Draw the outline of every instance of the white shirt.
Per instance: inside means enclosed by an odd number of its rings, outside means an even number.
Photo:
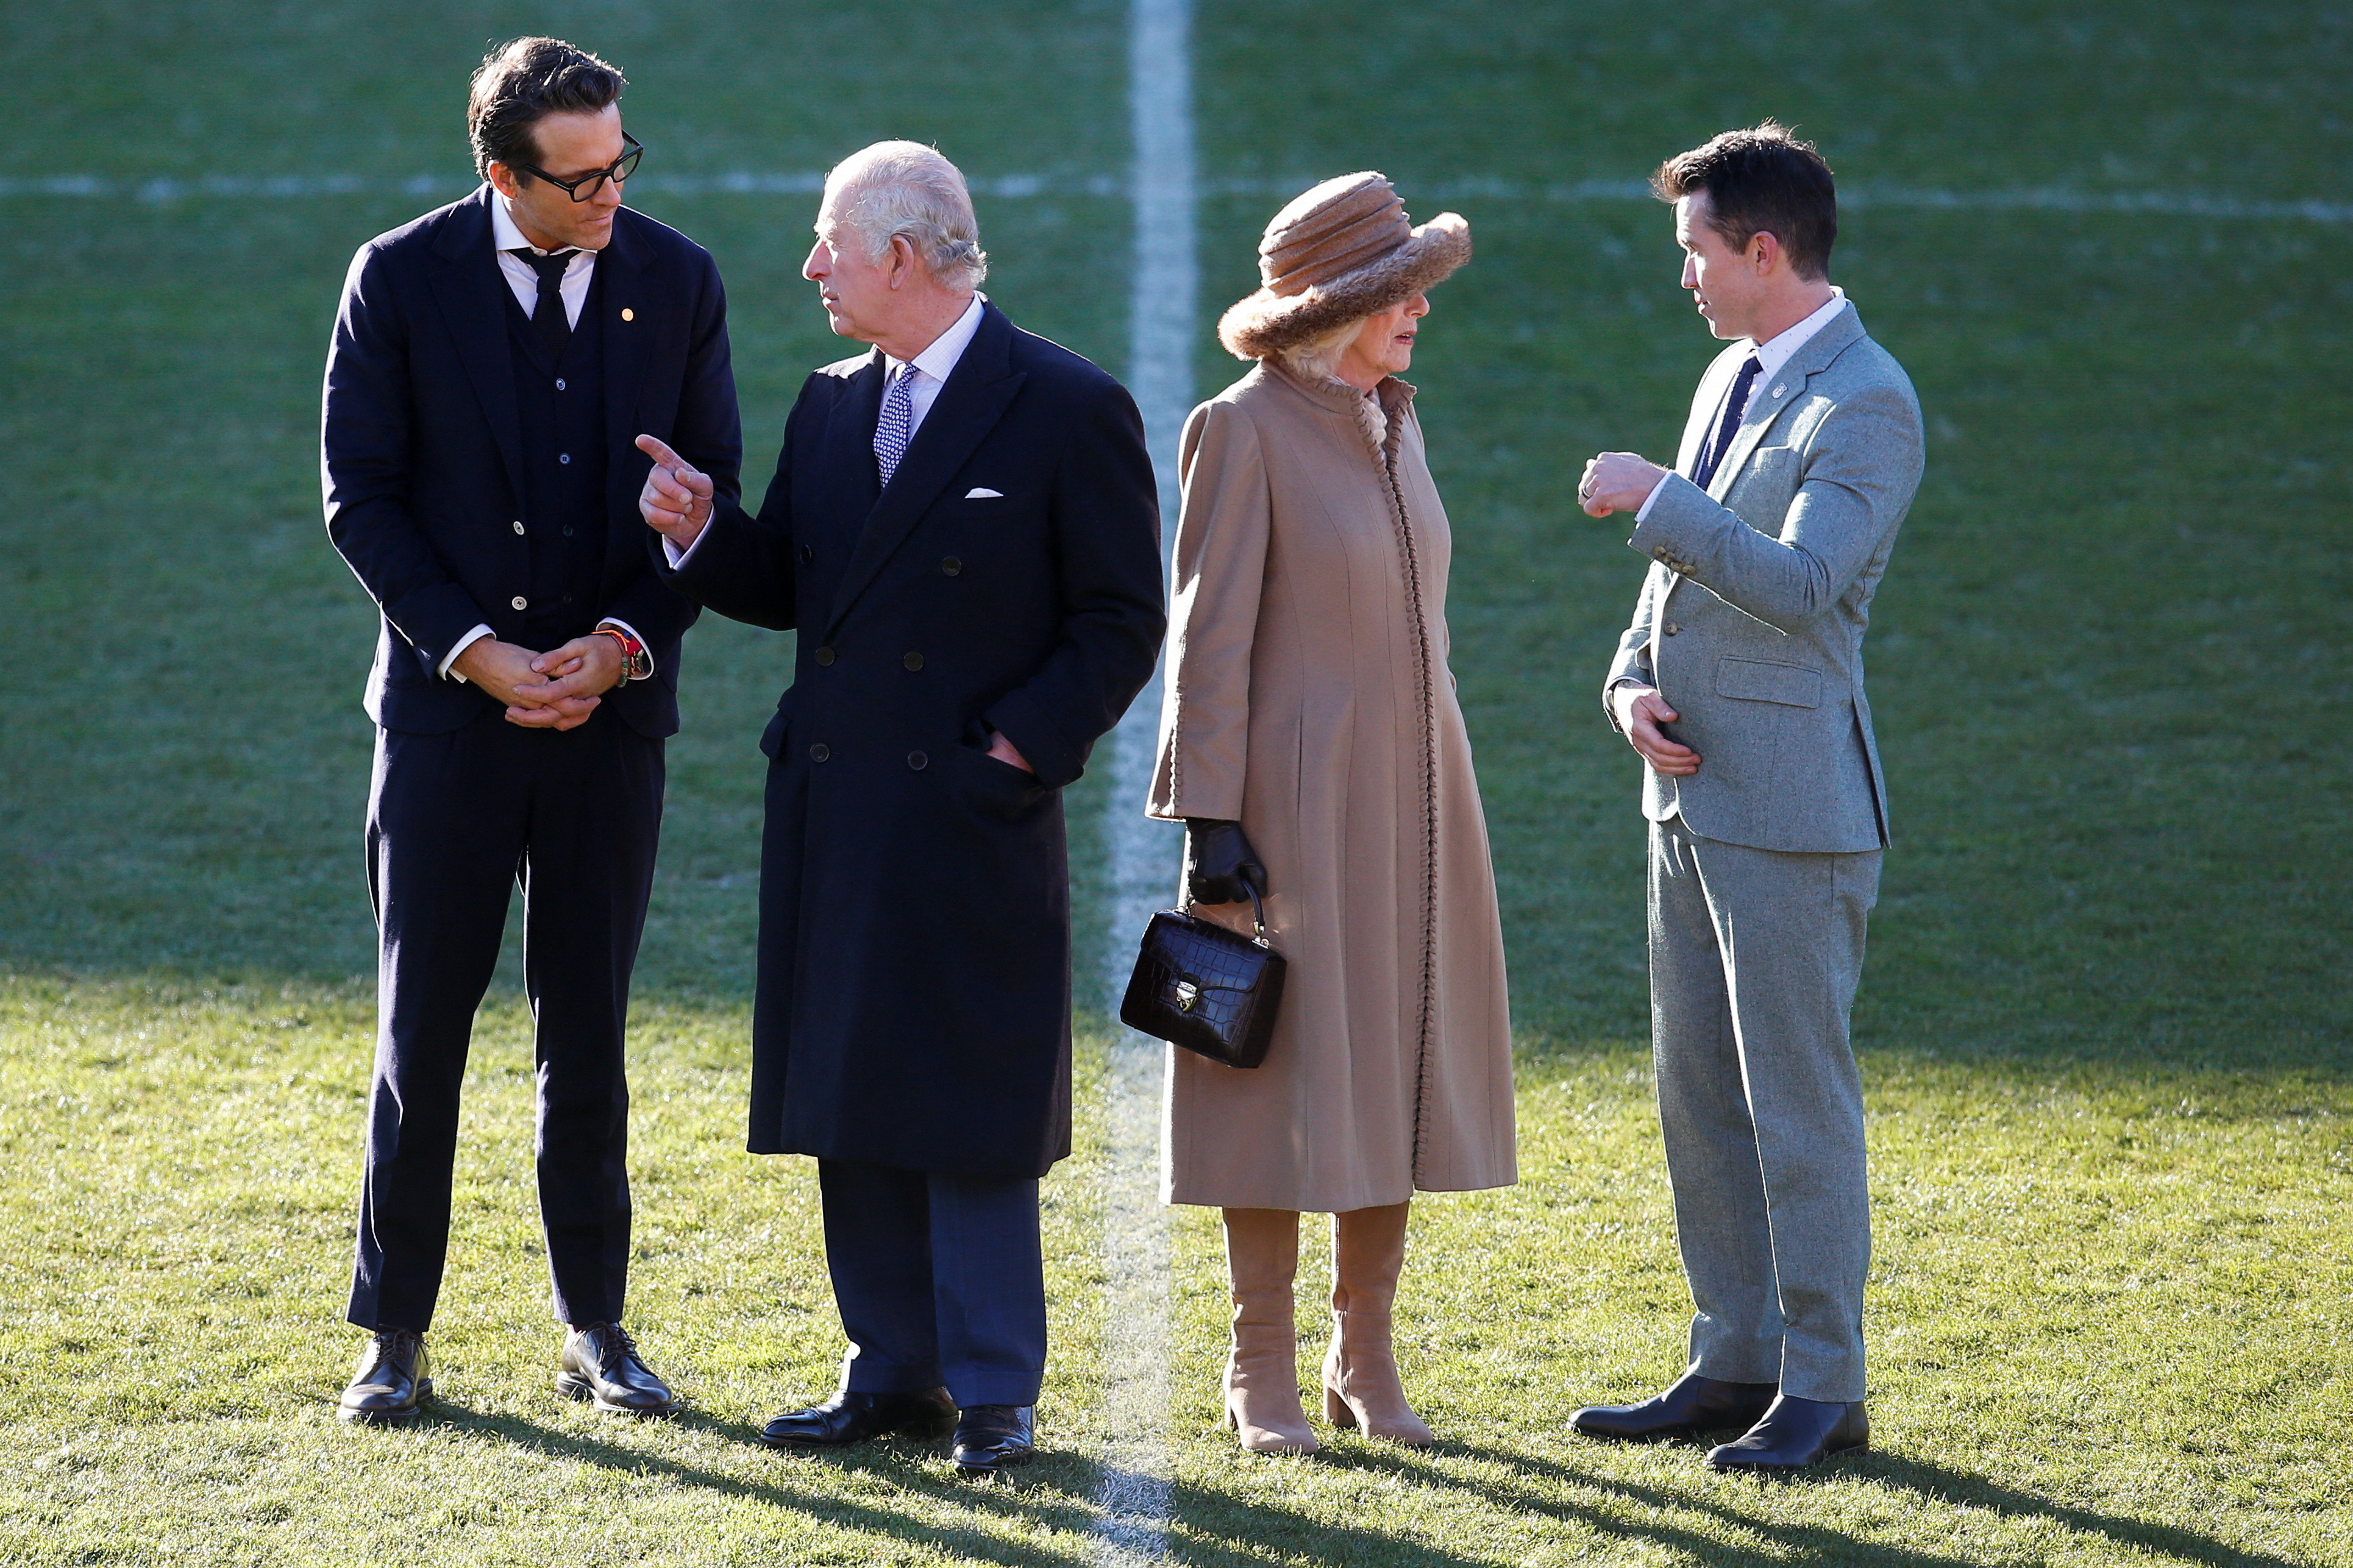
[[[986,296],[976,292],[960,316],[912,361],[901,361],[884,353],[882,357],[887,377],[902,374],[913,375],[907,390],[910,404],[909,445],[974,337],[983,318]],[[674,571],[681,565],[705,536],[699,533],[693,544],[681,551],[667,538],[663,541],[664,554]]]
[[[1760,390],[1772,381],[1799,349],[1832,320],[1847,304],[1843,289],[1832,285],[1831,299],[1810,315],[1762,344],[1755,345],[1752,352],[1760,363],[1760,373],[1752,384],[1750,394],[1751,407]],[[1666,479],[1662,475],[1636,514],[1637,526],[1645,521]]]
[[[494,246],[498,266],[527,318],[536,310],[539,286],[536,270],[512,251],[523,247],[542,257],[554,253],[528,242],[511,216],[507,199],[494,191],[491,205]],[[597,253],[592,250],[575,250],[558,286],[569,325],[576,328],[591,284]],[[439,666],[438,674],[463,683],[466,678],[453,671],[455,660],[478,639],[495,635],[490,625],[477,625],[455,644]],[[608,616],[598,624],[617,627],[642,645],[645,640],[625,622]],[[648,670],[650,674],[652,660],[649,651]]]

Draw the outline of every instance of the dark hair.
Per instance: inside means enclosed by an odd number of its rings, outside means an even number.
[[[1798,139],[1790,130],[1769,119],[1756,127],[1725,132],[1702,146],[1665,160],[1651,177],[1651,190],[1668,203],[1704,190],[1708,197],[1709,225],[1731,247],[1741,251],[1759,231],[1775,235],[1799,277],[1825,279],[1838,228],[1832,171],[1812,143]]]
[[[535,123],[552,112],[597,113],[617,101],[628,83],[619,70],[592,54],[553,37],[528,37],[513,39],[487,55],[472,78],[467,121],[478,172],[487,180],[490,163],[498,163],[515,170],[519,181],[529,180],[519,165],[540,162],[534,133]]]

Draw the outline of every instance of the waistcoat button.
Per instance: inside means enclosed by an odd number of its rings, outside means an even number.
[[[902,663],[908,671],[920,671],[924,666],[924,657],[919,652],[911,651],[903,656]]]
[[[830,666],[835,660],[836,656],[834,650],[828,646],[820,646],[814,652],[815,661],[820,666]]]
[[[912,771],[923,771],[927,765],[927,756],[923,751],[913,751],[908,754],[907,764]]]
[[[809,748],[809,755],[813,762],[822,763],[828,760],[830,754],[828,747],[824,742],[813,743]]]
[[[805,564],[813,563],[815,555],[813,547],[805,543],[799,547],[800,561]]]
[[[525,525],[518,520],[513,521],[512,525],[514,533],[519,536],[525,535]]]
[[[944,559],[941,563],[941,569],[944,574],[952,577],[960,574],[962,563],[959,558],[951,556]]]

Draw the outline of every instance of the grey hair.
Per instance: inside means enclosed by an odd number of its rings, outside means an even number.
[[[1295,377],[1311,384],[1337,379],[1336,371],[1341,359],[1368,317],[1356,317],[1313,335],[1303,342],[1278,353],[1275,356]]]
[[[988,259],[977,242],[977,224],[966,183],[955,166],[935,149],[908,141],[885,141],[867,147],[839,163],[828,174],[819,224],[828,216],[863,239],[870,261],[880,261],[894,237],[904,237],[936,280],[952,290],[976,289],[986,279]]]

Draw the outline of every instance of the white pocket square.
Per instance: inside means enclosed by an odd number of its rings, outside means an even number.
[[[1002,492],[984,487],[976,487],[966,492],[965,499],[1003,499]]]

